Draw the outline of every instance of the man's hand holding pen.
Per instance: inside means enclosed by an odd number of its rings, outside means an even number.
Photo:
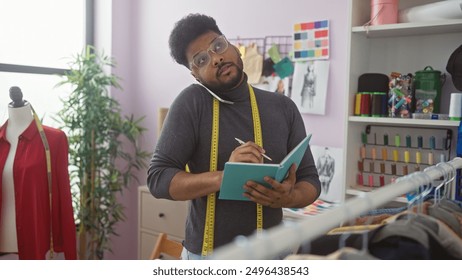
[[[263,163],[264,158],[270,160],[272,159],[265,155],[265,150],[252,141],[245,142],[237,138],[235,138],[240,145],[235,148],[231,155],[229,159],[230,162],[235,162],[258,163]]]

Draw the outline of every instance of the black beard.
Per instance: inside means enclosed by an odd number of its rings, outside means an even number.
[[[239,86],[242,80],[244,73],[242,68],[237,65],[233,63],[232,62],[232,66],[235,66],[238,70],[238,72],[235,78],[225,83],[220,83],[220,85],[216,86],[206,85],[209,89],[216,93],[220,93],[229,91]],[[218,81],[218,76],[217,79]]]

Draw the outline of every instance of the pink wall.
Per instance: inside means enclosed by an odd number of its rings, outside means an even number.
[[[140,141],[146,150],[152,151],[156,142],[157,112],[158,107],[168,107],[181,90],[194,81],[186,68],[175,63],[169,55],[168,37],[174,23],[186,14],[193,12],[204,13],[214,17],[223,33],[229,38],[262,37],[272,35],[292,35],[292,23],[326,19],[330,20],[331,40],[330,72],[327,99],[326,114],[322,116],[303,114],[307,130],[313,133],[312,144],[343,148],[344,130],[344,102],[346,102],[347,56],[347,1],[329,0],[295,0],[283,2],[277,0],[236,0],[232,1],[198,0],[194,1],[186,0],[159,1],[147,0],[114,0],[112,16],[112,54],[118,62],[116,74],[123,79],[124,92],[119,99],[126,113],[133,113],[137,116],[146,116],[144,126],[150,129]],[[127,220],[119,225],[120,237],[114,238],[113,253],[107,253],[106,259],[137,259],[137,205],[136,190],[137,184],[133,184],[123,195],[122,199],[126,208]],[[146,178],[146,171],[139,173],[140,182],[144,185]],[[281,5],[284,2],[292,6]]]

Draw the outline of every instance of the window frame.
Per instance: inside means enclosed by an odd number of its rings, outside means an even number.
[[[36,74],[53,75],[57,74],[61,75],[70,70],[70,69],[55,68],[49,67],[42,67],[26,65],[0,63],[0,72],[24,73],[31,74]],[[85,40],[83,48],[87,45],[94,45],[94,31],[95,29],[94,24],[95,20],[94,17],[95,13],[95,9],[94,0],[85,0]]]

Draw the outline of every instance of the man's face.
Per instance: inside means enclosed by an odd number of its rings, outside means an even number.
[[[232,45],[227,42],[225,38],[213,32],[208,32],[193,40],[187,49],[186,55],[190,64],[191,74],[201,83],[213,91],[220,92],[225,92],[233,89],[240,85],[244,78],[243,71],[243,62],[237,49]]]

